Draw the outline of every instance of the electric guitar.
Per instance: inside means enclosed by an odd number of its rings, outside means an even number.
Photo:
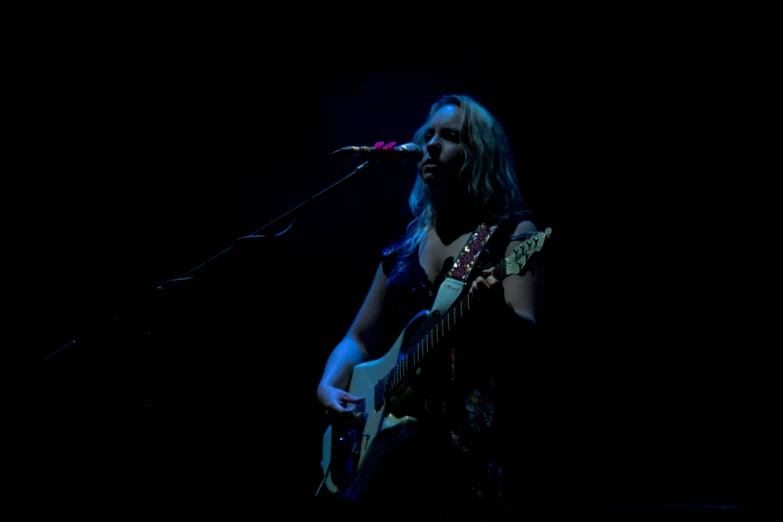
[[[399,415],[391,405],[400,403],[400,398],[408,391],[411,378],[415,376],[425,362],[457,332],[457,328],[469,315],[475,305],[468,294],[442,315],[436,310],[419,312],[407,325],[387,353],[381,358],[355,365],[347,392],[365,399],[357,405],[363,416],[358,425],[340,427],[330,424],[326,429],[322,443],[322,466],[324,477],[321,485],[325,484],[331,492],[338,493],[349,486],[366,457],[375,438],[382,431],[417,419],[407,415]],[[512,253],[494,268],[492,275],[500,280],[509,275],[520,274],[531,257],[542,249],[545,241],[551,234],[551,228],[547,227],[543,232],[538,232],[513,249]]]

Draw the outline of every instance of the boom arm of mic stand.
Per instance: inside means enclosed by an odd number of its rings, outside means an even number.
[[[155,295],[162,290],[186,286],[193,282],[195,273],[215,260],[221,257],[227,257],[226,254],[233,250],[239,244],[245,244],[253,240],[272,237],[277,237],[288,231],[291,227],[293,222],[283,231],[273,235],[264,235],[259,233],[286,217],[293,215],[344,182],[361,172],[367,170],[378,162],[365,161],[347,175],[269,222],[250,235],[240,237],[234,240],[229,246],[199,265],[190,270],[181,277],[160,282],[155,288]],[[43,358],[45,362],[60,354],[67,348],[77,344],[76,340],[72,339]],[[112,318],[119,318],[119,314]]]
[[[375,162],[365,161],[365,162],[356,167],[352,172],[314,195],[286,212],[277,217],[259,229],[253,234],[237,239],[240,240],[250,238],[268,237],[266,236],[257,235],[263,230],[282,219],[297,212],[328,192],[355,175],[361,171],[377,163]],[[289,226],[281,234],[288,230]]]
[[[373,165],[377,164],[377,162],[365,161],[344,177],[282,214],[272,220],[251,234],[237,238],[233,242],[233,244],[200,265],[187,272],[184,277],[169,281],[164,283],[172,282],[177,283],[192,278],[191,274],[203,266],[232,249],[236,244],[249,242],[247,240],[264,239],[271,237],[279,237],[290,229],[293,224],[293,221],[282,231],[276,234],[271,235],[264,235],[259,233],[284,218],[292,215],[301,210],[339,185],[344,182]]]

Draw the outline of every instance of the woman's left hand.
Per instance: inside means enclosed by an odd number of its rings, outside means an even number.
[[[497,278],[492,275],[494,269],[486,269],[482,271],[482,275],[478,276],[471,284],[468,294],[470,297],[474,297],[478,295],[482,295],[490,290],[495,291],[502,291],[502,286]]]

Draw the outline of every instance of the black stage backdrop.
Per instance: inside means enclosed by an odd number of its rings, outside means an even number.
[[[409,141],[437,94],[471,93],[497,114],[511,137],[525,195],[539,226],[554,229],[548,248],[548,290],[542,320],[546,342],[520,371],[520,424],[540,460],[551,460],[542,505],[629,506],[737,505],[737,372],[731,352],[716,350],[717,339],[729,335],[715,310],[720,261],[704,238],[716,219],[712,181],[729,168],[725,149],[710,146],[718,116],[707,109],[714,99],[708,72],[682,60],[662,66],[652,50],[641,49],[633,65],[621,51],[506,49],[516,60],[477,56],[407,59],[392,56],[347,60],[342,50],[319,48],[303,57],[270,58],[232,47],[164,42],[154,48],[119,43],[107,36],[103,46],[87,40],[51,50],[51,91],[46,99],[49,177],[39,205],[45,216],[44,288],[31,344],[44,361],[42,447],[45,465],[42,495],[78,501],[84,487],[102,498],[163,500],[198,511],[203,504],[304,506],[318,490],[324,421],[314,393],[327,353],[346,331],[375,272],[381,248],[399,235],[408,221],[407,196],[416,175],[413,164],[391,163],[363,170],[341,183],[361,162],[360,158],[327,156],[340,146]],[[282,216],[322,192],[297,212]],[[524,339],[508,341],[523,351]]]

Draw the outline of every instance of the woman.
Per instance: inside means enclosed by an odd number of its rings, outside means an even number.
[[[541,241],[541,236],[523,205],[509,142],[499,121],[475,99],[466,95],[445,95],[432,104],[426,123],[416,132],[412,141],[424,150],[408,203],[414,216],[401,240],[385,249],[369,291],[348,332],[329,355],[316,393],[338,434],[367,431],[362,422],[372,415],[367,396],[348,392],[355,366],[393,356],[394,361],[416,349],[418,339],[429,340],[438,319],[437,312],[418,319],[420,312],[438,310],[443,314],[467,295],[471,312],[460,316],[458,333],[423,358],[416,355],[415,371],[406,378],[386,408],[404,421],[375,435],[371,425],[372,445],[362,453],[361,466],[336,488],[340,508],[416,502],[418,514],[440,515],[473,513],[486,517],[509,512],[519,486],[519,443],[512,428],[518,400],[513,387],[518,358],[533,347],[537,316],[535,261],[524,262],[519,274],[503,276],[493,269],[533,239]],[[336,454],[329,472],[339,473]],[[453,295],[448,295],[444,282],[452,282]]]

